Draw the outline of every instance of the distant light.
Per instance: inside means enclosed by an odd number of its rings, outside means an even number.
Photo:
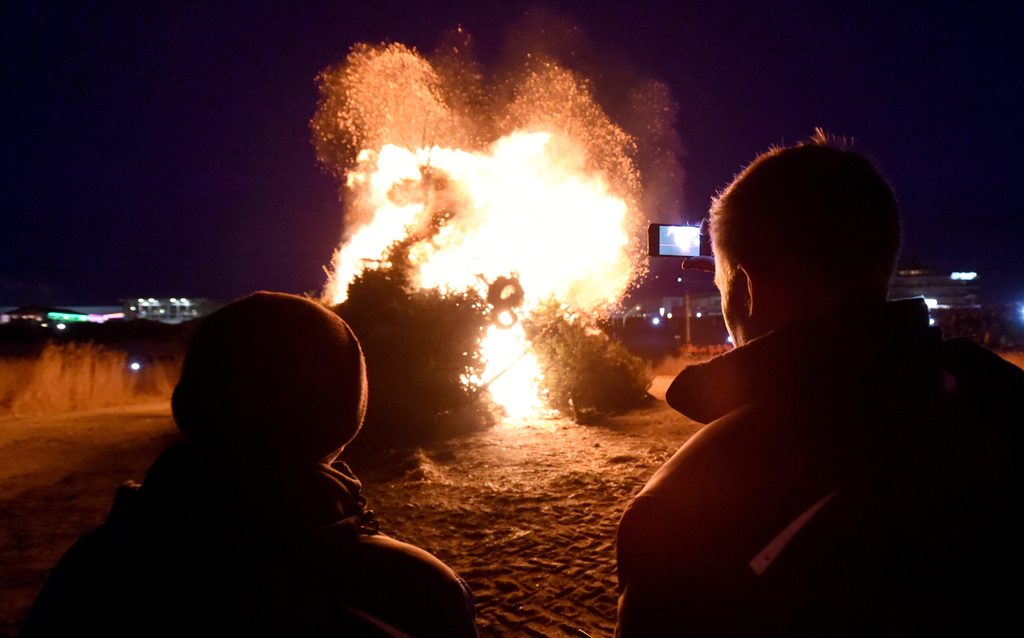
[[[934,326],[936,322],[935,319],[930,317],[929,320],[929,324],[930,326]]]
[[[142,364],[136,361],[134,361],[129,364],[129,368],[133,371],[137,372],[137,371],[141,370],[142,366]]]
[[[135,311],[137,310],[136,306],[131,306],[130,309],[131,311]]]
[[[177,298],[170,298],[170,302],[173,304],[179,303],[178,302]]]
[[[41,323],[41,327],[48,327],[49,324],[44,322],[45,323]]]
[[[146,301],[142,298],[140,298],[136,301],[140,304],[144,303]]]
[[[673,315],[670,311],[669,313],[666,314],[666,318],[668,319],[672,319]]]
[[[938,307],[938,303],[937,299],[933,298],[925,298],[925,303],[929,309],[934,309]]]
[[[60,323],[85,322],[89,320],[89,315],[78,313],[48,312],[45,319]]]
[[[695,315],[696,318],[700,318],[703,316],[702,312],[697,311]]]
[[[681,283],[682,281],[682,277],[678,277],[677,280],[678,283]]]
[[[726,341],[727,343],[732,344],[734,343],[733,337],[730,335],[728,337],[727,335]]]
[[[977,272],[953,272],[949,275],[951,280],[960,281],[971,281],[977,278]]]
[[[664,307],[660,307],[659,310],[659,315],[663,317],[664,315],[665,317],[666,310]]]
[[[660,325],[661,321],[660,317],[654,317],[652,320],[652,324],[656,326],[659,325]]]
[[[66,329],[66,325],[63,323],[59,323],[55,326],[58,330],[62,330]]]

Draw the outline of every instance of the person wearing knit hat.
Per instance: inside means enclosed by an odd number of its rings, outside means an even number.
[[[450,568],[428,552],[380,534],[354,473],[336,457],[359,432],[365,415],[367,390],[365,364],[357,338],[346,323],[323,306],[297,296],[262,291],[228,305],[202,320],[194,332],[172,400],[173,415],[184,439],[165,450],[149,470],[143,483],[121,486],[106,523],[78,541],[59,562],[25,621],[21,635],[230,635],[273,632],[282,635],[405,636],[477,636],[469,588]]]

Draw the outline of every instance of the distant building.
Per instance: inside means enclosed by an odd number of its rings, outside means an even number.
[[[63,329],[67,324],[76,323],[105,323],[106,321],[123,319],[124,315],[117,306],[113,306],[62,308],[37,305],[28,305],[4,311],[0,316],[0,323],[34,323],[46,327],[52,326],[58,329]]]
[[[889,299],[923,297],[931,309],[979,308],[978,276],[976,272],[954,272],[946,274],[938,274],[933,271],[917,268],[899,269],[892,278],[889,290]],[[721,316],[721,296],[716,293],[689,294],[688,305],[686,296],[647,297],[636,301],[611,315],[611,319],[621,321],[634,318],[661,318],[684,317],[688,306],[690,316],[694,318]]]
[[[139,298],[122,301],[122,306],[89,306],[55,307],[39,305],[30,305],[0,310],[0,324],[28,323],[60,331],[66,330],[71,324],[88,323],[99,324],[114,320],[147,320],[170,324],[178,324],[196,319],[209,313],[217,307],[216,303],[204,298]]]
[[[690,294],[689,299],[689,307],[690,315],[695,317],[706,316],[718,316],[722,315],[721,306],[721,298],[719,294],[712,293],[708,294]],[[661,302],[657,310],[664,308],[666,313],[671,313],[680,315],[684,314],[687,306],[686,296],[661,297]]]
[[[167,298],[156,298],[151,297],[122,300],[123,311],[126,319],[141,319],[175,324],[193,320],[209,313],[214,308],[214,304],[209,299],[177,297]]]
[[[662,318],[685,317],[687,305],[686,296],[672,296],[668,297],[647,298],[612,314],[611,318],[621,320],[633,318]],[[689,311],[691,317],[718,316],[722,315],[720,294],[710,294],[693,294],[689,296]]]
[[[924,297],[929,307],[935,309],[979,307],[978,289],[978,274],[974,272],[954,272],[947,274],[940,274],[933,271],[919,268],[899,269],[891,280],[889,291],[889,299],[900,299],[914,297]]]
[[[35,305],[28,305],[6,310],[0,318],[0,322],[4,323],[17,322],[26,322],[41,323],[46,320],[46,316],[49,311],[59,309]]]

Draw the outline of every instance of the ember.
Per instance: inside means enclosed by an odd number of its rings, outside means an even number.
[[[551,62],[532,62],[515,81],[490,92],[505,97],[481,101],[466,100],[464,88],[480,78],[443,75],[416,52],[398,43],[379,47],[357,46],[343,64],[320,75],[321,103],[313,122],[319,158],[345,180],[346,232],[332,264],[323,297],[333,304],[346,300],[348,284],[365,269],[387,261],[394,243],[406,243],[415,286],[448,292],[473,288],[492,304],[494,320],[481,347],[487,364],[484,376],[464,381],[487,389],[512,418],[530,415],[543,408],[538,389],[540,370],[519,321],[544,302],[555,300],[569,313],[595,316],[616,304],[645,266],[638,240],[643,221],[637,210],[638,178],[630,157],[634,142],[594,103],[586,81]]]

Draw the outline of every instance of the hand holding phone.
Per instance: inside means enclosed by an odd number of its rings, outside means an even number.
[[[715,270],[715,262],[713,257],[708,256],[685,257],[682,262],[682,269],[685,270],[706,272],[714,274]]]

